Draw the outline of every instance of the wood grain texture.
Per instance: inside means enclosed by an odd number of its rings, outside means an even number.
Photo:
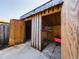
[[[39,47],[39,33],[38,29],[39,31],[39,25],[38,27],[39,23],[38,25],[39,21],[38,23],[39,19],[38,17],[40,16],[36,15],[36,29],[37,27],[36,32],[36,46],[37,50]]]
[[[62,40],[60,41],[62,41],[61,52],[61,59],[79,59],[79,0],[64,0],[63,6],[62,7],[61,20],[61,36]]]
[[[39,30],[38,28],[39,35],[38,33],[39,37],[39,50],[42,50],[42,37],[41,39],[42,35],[41,37],[42,29],[42,17],[40,13],[38,19],[39,19],[38,22],[38,26]]]
[[[11,19],[10,22],[10,30],[9,28],[10,31],[9,36],[9,40],[8,45],[11,46],[15,44],[14,35],[14,30],[16,29],[13,28],[14,24],[13,26],[14,23]]]
[[[36,45],[36,41],[35,43],[36,39],[36,18],[37,17],[33,16],[32,21],[32,39],[31,37],[32,43],[31,41],[32,47],[34,47],[35,49]]]
[[[33,22],[34,18],[33,16],[32,18],[32,26],[31,35],[32,33],[31,38],[31,46],[34,47],[34,28],[33,30],[34,26],[34,20]]]
[[[41,15],[37,14],[38,15],[34,15],[32,19],[32,36],[31,43],[33,47],[39,50],[41,50],[41,26],[42,28],[41,23]]]
[[[62,4],[60,4],[54,7],[52,7],[41,12],[41,15],[44,16],[57,13],[61,11]]]
[[[24,38],[25,34],[24,36],[25,25],[24,21],[16,20],[11,20],[10,25],[10,31],[9,42],[9,46],[10,46],[22,43],[24,42]]]

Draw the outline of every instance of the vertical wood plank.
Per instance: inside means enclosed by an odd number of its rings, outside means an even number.
[[[37,19],[35,14],[35,17],[34,22],[35,20],[34,25],[34,36],[35,34],[34,39],[34,46],[36,49],[36,41],[37,33],[36,35],[37,30],[36,25],[37,27],[37,21],[36,23]]]
[[[34,31],[34,48],[36,48],[36,14],[34,17],[34,25],[33,23],[34,29],[33,27]]]
[[[35,46],[35,16],[33,16],[32,25],[32,38],[33,44],[32,42],[34,48]]]
[[[34,26],[33,23],[34,25],[34,20],[33,22],[34,18],[33,16],[32,20],[32,24],[31,35],[32,33],[31,38],[31,46],[34,46],[34,28],[33,30]]]
[[[14,30],[15,30],[14,27],[16,25],[14,23],[13,20],[10,20],[10,29],[9,30],[10,30],[10,33],[9,33],[9,42],[8,43],[9,46],[13,46],[15,43],[14,37],[16,36],[14,35]],[[13,24],[14,24],[14,25]]]
[[[61,20],[61,36],[62,40],[60,41],[62,41],[61,52],[61,58],[64,59],[79,59],[79,0],[64,0],[64,3],[62,7]]]
[[[38,29],[39,33],[39,50],[43,49],[42,48],[41,43],[42,45],[42,41],[40,40],[42,40],[41,35],[42,23],[41,13],[40,15],[39,13],[39,21],[38,21],[39,23],[38,27],[39,25],[39,31]]]
[[[38,15],[36,15],[36,47],[38,50],[39,44],[38,45],[39,40],[38,42],[39,38],[39,36],[38,32],[39,34],[38,28],[39,30],[38,25]]]

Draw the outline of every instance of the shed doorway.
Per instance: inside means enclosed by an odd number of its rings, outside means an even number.
[[[31,20],[27,20],[29,21],[25,21],[25,41],[24,42],[31,40]]]
[[[55,59],[61,59],[61,12],[57,12],[58,13],[50,14],[50,15],[42,16],[42,33],[41,34],[42,34],[42,51],[43,51],[43,53],[47,54],[47,55],[49,55],[51,59],[55,58]],[[55,40],[59,40],[59,41],[55,41]],[[53,54],[54,56],[52,56]],[[50,54],[49,54],[50,53]],[[51,55],[50,55],[51,54]]]
[[[44,16],[42,16],[42,46],[43,48],[47,46],[50,42],[53,43],[55,42],[53,41],[55,37],[56,38],[61,39],[61,12],[58,12],[56,13]]]
[[[42,36],[42,50],[45,55],[49,55],[50,59],[61,59],[61,12],[58,12],[56,13],[44,16],[42,16],[42,34],[41,32]]]

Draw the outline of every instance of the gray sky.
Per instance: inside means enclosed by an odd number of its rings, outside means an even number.
[[[47,2],[48,1],[50,0],[0,0],[0,19],[5,19],[2,21],[9,21],[9,19],[15,18],[19,19],[17,18],[21,18],[19,17],[26,13],[41,5]]]

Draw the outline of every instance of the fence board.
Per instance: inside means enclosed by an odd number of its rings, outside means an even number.
[[[11,20],[10,23],[10,33],[9,42],[9,46],[16,45],[14,44],[19,44],[24,42],[24,35],[25,37],[24,33],[25,27],[25,22],[20,20]]]

